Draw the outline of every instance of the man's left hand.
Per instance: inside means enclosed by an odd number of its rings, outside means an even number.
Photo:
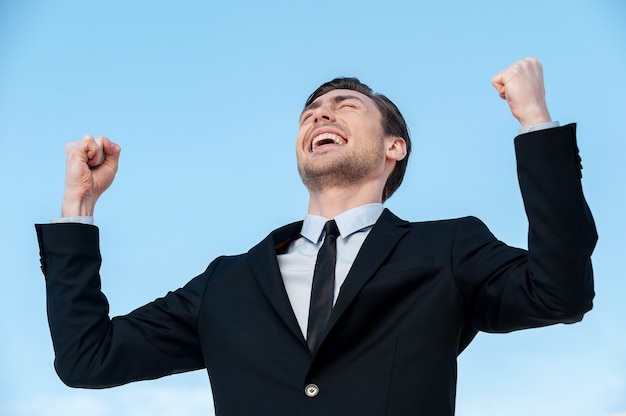
[[[519,61],[494,76],[491,82],[501,97],[507,101],[512,113],[520,122],[524,126],[531,126],[540,124],[550,122],[551,118],[547,108],[543,77],[543,71],[541,63],[534,58],[530,57]]]

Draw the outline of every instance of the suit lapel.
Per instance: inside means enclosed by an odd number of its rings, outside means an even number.
[[[276,230],[269,235],[262,241],[248,252],[247,258],[251,271],[263,293],[268,299],[270,303],[277,313],[294,334],[304,342],[304,338],[290,303],[278,265],[277,258],[277,250],[290,243],[288,242],[299,237],[302,226],[302,221],[284,226]]]
[[[327,333],[331,329],[353,301],[363,287],[383,263],[408,229],[408,222],[400,219],[387,209],[385,209],[365,240],[341,288],[330,318]]]

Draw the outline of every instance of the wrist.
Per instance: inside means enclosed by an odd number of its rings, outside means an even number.
[[[534,108],[523,112],[519,117],[517,117],[522,127],[529,127],[551,122],[552,120],[547,108]]]
[[[95,207],[95,202],[88,199],[77,199],[65,198],[62,203],[61,216],[64,217],[88,217],[94,215]]]

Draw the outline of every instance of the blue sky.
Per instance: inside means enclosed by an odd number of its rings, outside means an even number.
[[[45,285],[40,270],[33,224],[59,216],[63,189],[64,143],[87,134],[106,135],[121,144],[123,151],[117,180],[97,205],[96,221],[101,231],[103,289],[110,299],[112,315],[125,313],[186,283],[218,255],[245,252],[271,230],[305,215],[307,195],[296,173],[294,145],[298,116],[306,97],[321,83],[339,75],[356,76],[397,103],[410,126],[415,148],[403,186],[386,205],[406,220],[421,220],[477,215],[505,242],[525,247],[527,225],[517,187],[512,140],[519,126],[490,85],[492,75],[519,59],[533,55],[543,62],[550,113],[563,124],[577,121],[586,196],[595,216],[600,238],[594,257],[597,293],[594,310],[580,323],[499,335],[481,334],[459,359],[458,416],[531,415],[626,416],[626,278],[622,261],[626,253],[626,99],[626,3],[620,0],[434,1],[196,1],[111,1],[105,2],[0,0],[0,272],[0,415],[23,416],[91,415],[172,416],[211,414],[210,385],[203,371],[101,391],[69,389],[56,378],[45,312]]]

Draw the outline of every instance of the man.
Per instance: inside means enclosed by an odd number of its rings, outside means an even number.
[[[98,232],[91,222],[96,200],[113,181],[121,148],[107,139],[87,137],[66,147],[67,169],[62,224],[37,225],[43,268],[47,280],[48,316],[56,355],[55,366],[60,377],[68,386],[102,388],[206,367],[211,380],[217,415],[453,415],[455,402],[456,358],[479,331],[503,332],[558,323],[578,322],[592,306],[593,286],[590,256],[597,240],[594,224],[581,189],[579,160],[573,124],[561,127],[551,120],[545,101],[541,63],[529,57],[495,76],[492,82],[524,129],[515,141],[520,186],[529,222],[529,251],[505,246],[476,217],[409,224],[381,206],[401,183],[411,142],[403,119],[394,104],[354,79],[337,79],[320,87],[308,100],[302,113],[296,147],[299,172],[310,196],[306,220],[281,227],[244,255],[220,257],[183,288],[121,317],[109,319],[107,302],[100,290]],[[330,264],[330,272],[318,273],[318,269]]]

